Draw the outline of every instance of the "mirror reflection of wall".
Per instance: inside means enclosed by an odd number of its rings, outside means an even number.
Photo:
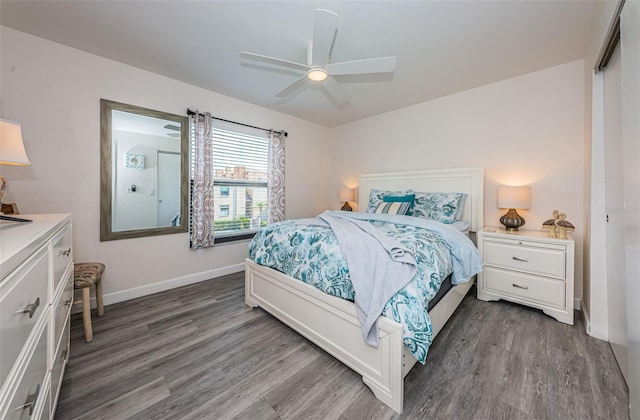
[[[107,210],[102,216],[101,239],[105,240],[144,236],[185,231],[187,226],[181,212],[186,208],[183,202],[186,198],[185,177],[187,162],[187,118],[103,100],[103,170],[108,169],[110,173],[103,173],[104,178],[102,196],[104,201],[101,207]],[[104,149],[107,144],[110,150]],[[108,184],[110,188],[105,190]]]
[[[115,162],[113,175],[114,185],[112,220],[112,231],[121,231],[169,226],[174,216],[179,216],[180,206],[180,143],[179,139],[138,132],[117,130],[115,127],[121,112],[113,111],[113,147]],[[144,166],[131,159],[139,159],[139,155],[144,157]],[[173,214],[165,216],[168,204]],[[162,213],[164,217],[159,219],[161,208],[165,209]],[[138,116],[142,119],[149,119],[149,117]],[[137,186],[133,192],[131,185]]]

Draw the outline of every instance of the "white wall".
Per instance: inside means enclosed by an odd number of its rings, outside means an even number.
[[[289,132],[286,153],[286,184],[287,218],[313,216],[324,209],[328,200],[326,174],[328,170],[328,128],[253,105],[7,28],[1,27],[0,31],[1,69],[1,94],[0,115],[4,118],[21,122],[27,152],[33,165],[29,167],[2,167],[2,174],[9,179],[10,187],[7,202],[17,202],[22,213],[42,213],[71,212],[73,219],[75,261],[97,260],[106,263],[104,290],[106,303],[160,289],[162,285],[150,286],[158,282],[173,281],[173,285],[204,279],[238,270],[247,254],[247,242],[194,251],[189,250],[188,234],[179,234],[104,242],[99,242],[99,226],[100,98],[112,100],[166,112],[183,115],[188,107],[208,111],[220,117],[270,128],[285,129]]]
[[[527,184],[532,186],[532,208],[521,213],[527,220],[526,228],[537,229],[555,208],[564,211],[576,228],[576,297],[582,297],[582,243],[584,236],[584,178],[585,172],[584,61],[578,61],[507,80],[330,129],[205,90],[3,27],[1,34],[1,78],[2,98],[0,116],[22,122],[26,147],[34,166],[27,168],[1,168],[12,183],[8,201],[16,201],[23,212],[72,212],[74,219],[76,261],[96,259],[107,263],[106,295],[167,280],[189,281],[202,272],[205,279],[230,267],[236,269],[246,255],[246,243],[190,252],[186,234],[99,243],[99,98],[103,98],[182,115],[188,107],[211,111],[219,117],[287,130],[287,218],[312,216],[327,208],[339,208],[338,191],[344,185],[355,186],[360,173],[478,165],[485,167],[485,224],[496,225],[501,212],[495,205],[498,184]]]
[[[539,229],[554,209],[562,210],[576,227],[575,297],[582,297],[582,249],[584,218],[583,198],[584,164],[584,61],[574,62],[488,85],[337,127],[332,131],[332,143],[329,198],[332,208],[338,207],[338,190],[345,185],[355,187],[358,175],[362,173],[474,166],[482,166],[485,170],[485,225],[499,225],[499,218],[503,212],[496,205],[498,184],[531,185],[531,210],[520,212],[526,220],[525,229]]]

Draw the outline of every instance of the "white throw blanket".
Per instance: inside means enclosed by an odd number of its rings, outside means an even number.
[[[338,241],[341,252],[347,263],[355,295],[355,304],[362,331],[366,341],[369,345],[375,346],[379,344],[377,321],[384,307],[391,297],[408,284],[416,274],[417,268],[415,260],[411,253],[398,242],[386,235],[368,222],[354,219],[336,212],[324,212],[315,219],[307,220],[309,224],[323,225],[322,220],[332,229]]]

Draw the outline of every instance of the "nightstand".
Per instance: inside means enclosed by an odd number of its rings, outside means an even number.
[[[502,299],[540,309],[545,313],[561,322],[573,325],[574,273],[574,242],[572,236],[568,235],[568,239],[559,239],[549,238],[547,232],[537,231],[525,231],[509,232],[502,228],[491,228],[487,227],[478,232],[478,248],[484,263],[484,271],[478,274],[477,283],[477,297],[482,300],[489,301]]]

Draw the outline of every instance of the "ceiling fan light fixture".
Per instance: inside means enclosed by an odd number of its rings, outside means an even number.
[[[314,68],[310,70],[309,70],[307,74],[307,78],[312,81],[317,82],[321,82],[327,79],[328,75],[327,71],[321,68]]]

